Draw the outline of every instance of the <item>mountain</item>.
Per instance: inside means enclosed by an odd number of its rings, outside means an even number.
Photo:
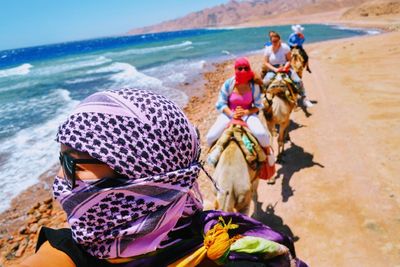
[[[195,12],[191,13],[183,17],[149,26],[130,30],[127,34],[140,34],[144,33],[168,31],[197,28],[208,28],[234,26],[244,25],[256,21],[267,21],[279,17],[284,19],[285,14],[290,18],[297,15],[305,15],[313,13],[319,13],[347,8],[365,2],[365,0],[244,0],[240,1],[236,0],[232,0],[227,3]]]
[[[373,0],[351,8],[343,14],[343,18],[364,17],[374,17],[390,15],[396,15],[400,14],[400,1],[396,0]]]

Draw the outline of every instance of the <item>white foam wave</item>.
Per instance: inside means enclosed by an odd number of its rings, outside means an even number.
[[[148,69],[144,72],[148,75],[153,76],[157,76],[159,79],[172,86],[177,85],[175,84],[186,82],[191,79],[198,75],[204,67],[206,63],[206,60],[193,61],[183,60],[179,60],[181,61],[176,61],[160,66],[153,68]]]
[[[366,31],[368,35],[376,35],[381,33],[381,31],[379,30],[368,30]]]
[[[76,104],[80,101],[74,101],[70,96],[70,92],[68,90],[64,89],[60,89],[62,88],[54,90],[54,93],[59,95],[60,97],[61,95],[62,100],[66,102],[70,102],[71,101],[75,104]]]
[[[190,50],[194,48],[193,46],[189,46],[187,47],[182,49],[181,51],[186,51]]]
[[[133,66],[127,63],[116,62],[109,66],[97,69],[92,71],[88,71],[87,74],[100,73],[114,73],[109,76],[109,80],[113,81],[112,89],[124,87],[130,87],[143,89],[147,89],[161,94],[166,96],[176,102],[182,106],[186,104],[188,100],[187,95],[181,91],[164,85],[164,81],[158,78],[156,74],[155,77],[153,77],[147,74],[140,72]]]
[[[10,200],[24,190],[38,181],[39,176],[51,168],[57,162],[59,145],[54,140],[59,124],[66,118],[68,114],[79,102],[71,99],[67,90],[62,89],[58,89],[53,92],[66,104],[61,105],[54,117],[41,125],[30,127],[20,131],[14,136],[0,143],[0,149],[3,159],[1,160],[0,173],[0,212],[5,210],[10,205]]]
[[[117,52],[110,52],[105,54],[105,56],[112,57],[119,57],[131,55],[140,55],[157,52],[161,51],[174,49],[186,47],[192,45],[192,41],[184,41],[184,42],[177,44],[162,46],[157,47],[143,48],[131,49],[123,51]]]
[[[29,114],[31,110],[35,109],[33,110],[40,112],[51,112],[47,107],[54,105],[61,105],[64,103],[71,101],[71,99],[69,96],[69,91],[64,89],[56,89],[49,94],[27,99],[23,99],[9,103],[5,103],[0,110],[0,116],[5,119],[8,115],[13,113],[12,116],[18,119],[18,114],[21,114],[22,117],[24,113],[25,114]]]
[[[99,79],[99,78],[92,77],[90,78],[76,78],[78,79],[69,80],[65,81],[65,83],[70,84],[75,84],[89,82],[95,81]]]
[[[24,82],[16,83],[16,84],[9,86],[4,87],[0,87],[0,91],[3,92],[15,90],[32,87],[38,84],[38,82],[34,81],[26,81]]]
[[[30,64],[28,62],[17,67],[3,70],[0,70],[0,78],[12,76],[19,75],[25,75],[29,73],[31,68],[34,67]]]
[[[70,63],[54,65],[39,68],[32,74],[39,75],[51,75],[59,73],[66,72],[79,69],[96,66],[102,65],[111,62],[112,60],[103,56],[100,56],[93,59],[90,59],[72,62]]]
[[[363,32],[369,35],[373,35],[380,34],[383,32],[377,29],[369,29],[363,28],[351,27],[340,25],[331,25],[329,26],[333,26],[333,28],[341,30],[351,30],[361,32]]]
[[[162,81],[156,78],[148,76],[140,72],[133,66],[127,63],[116,62],[111,65],[107,67],[101,68],[94,71],[90,71],[89,73],[95,72],[93,73],[111,72],[116,73],[111,75],[109,79],[113,81],[115,86],[121,86],[119,87],[128,86],[134,86],[140,88],[144,88],[142,87],[149,88],[149,87],[156,88],[162,88]]]

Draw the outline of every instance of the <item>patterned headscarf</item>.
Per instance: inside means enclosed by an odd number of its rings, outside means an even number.
[[[198,137],[195,130],[179,107],[167,98],[145,90],[123,89],[116,91],[107,91],[93,94],[84,100],[60,127],[57,136],[57,141],[82,152],[86,152],[93,157],[105,163],[124,178],[104,178],[94,182],[77,180],[77,187],[70,190],[62,177],[56,177],[53,187],[55,198],[60,202],[67,214],[74,240],[92,255],[101,258],[129,257],[144,254],[177,242],[167,234],[175,229],[190,225],[190,217],[197,211],[202,209],[201,198],[196,181],[200,168],[198,161],[200,150]]]

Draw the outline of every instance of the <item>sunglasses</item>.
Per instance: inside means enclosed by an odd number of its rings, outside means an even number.
[[[65,181],[66,181],[69,188],[70,189],[74,189],[76,185],[76,165],[79,164],[106,164],[96,159],[78,159],[74,158],[70,155],[68,151],[63,151],[65,152],[60,152],[59,160],[63,170],[64,176]]]
[[[247,67],[243,67],[242,66],[235,68],[239,71],[243,71],[241,70],[248,71],[250,70],[250,68],[246,66]]]

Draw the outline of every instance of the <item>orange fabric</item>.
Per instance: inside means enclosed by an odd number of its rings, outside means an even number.
[[[208,231],[204,240],[204,246],[206,249],[208,258],[212,260],[216,260],[223,256],[225,252],[229,249],[230,245],[230,240],[229,235],[226,228],[220,224],[216,224],[213,228],[212,230]]]
[[[218,223],[206,233],[202,247],[197,250],[193,253],[179,260],[168,266],[169,267],[193,267],[198,265],[204,260],[206,256],[211,260],[217,261],[219,259],[229,250],[231,244],[235,241],[240,237],[236,236],[232,238],[229,237],[228,230],[237,228],[239,225],[233,224],[229,221],[227,225],[221,216]]]
[[[68,255],[61,251],[51,246],[47,240],[40,248],[37,253],[31,256],[21,263],[19,266],[22,267],[28,266],[33,267],[55,267],[53,266],[62,267],[77,267],[72,260]]]
[[[193,253],[185,257],[184,257],[177,261],[172,264],[168,265],[168,267],[194,267],[198,265],[203,261],[206,256],[207,252],[206,248],[203,246],[201,247]]]

